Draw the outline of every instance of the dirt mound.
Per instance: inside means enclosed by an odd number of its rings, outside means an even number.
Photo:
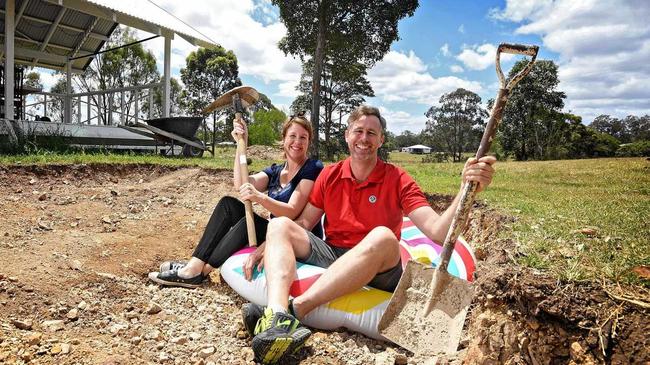
[[[284,160],[283,153],[280,147],[273,146],[253,145],[247,148],[247,157],[250,157],[252,159],[267,160],[276,161],[280,161]]]
[[[193,290],[160,287],[149,283],[145,275],[165,259],[189,257],[214,206],[221,196],[232,194],[230,171],[139,165],[88,164],[82,165],[0,167],[0,287],[0,363],[115,364],[156,363],[253,364],[250,340],[241,326],[239,310],[242,300],[214,273],[208,286]],[[500,238],[499,233],[511,219],[479,203],[465,237],[477,246],[479,261],[477,295],[469,315],[461,351],[449,361],[487,364],[516,363],[544,364],[559,363],[643,363],[649,361],[647,313],[624,302],[614,301],[595,283],[564,283],[512,264],[518,255],[513,242]],[[290,363],[333,364],[416,364],[424,362],[402,349],[352,333],[342,332],[315,332],[306,346]],[[440,212],[450,203],[452,197],[432,195],[429,202]]]
[[[601,363],[624,364],[647,364],[650,360],[650,339],[646,336],[650,331],[647,311],[628,302],[612,299],[611,291],[623,291],[632,292],[642,290],[634,288],[606,288],[595,282],[563,282],[532,269],[519,267],[516,263],[518,251],[514,242],[507,238],[499,238],[499,232],[515,219],[488,207],[478,205],[472,215],[472,220],[465,236],[477,246],[476,255],[479,259],[474,304],[468,317],[467,325],[465,362],[471,364],[596,364]],[[648,293],[638,293],[649,300]]]

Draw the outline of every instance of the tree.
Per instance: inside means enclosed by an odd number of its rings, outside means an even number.
[[[180,70],[181,78],[186,87],[182,95],[184,109],[193,115],[202,115],[202,110],[211,102],[231,89],[242,84],[238,76],[238,65],[236,56],[232,51],[228,51],[219,45],[209,48],[200,48],[196,51],[191,52],[186,59],[186,67]],[[222,139],[230,138],[229,135],[232,125],[229,121],[232,117],[226,117],[226,121],[217,126],[217,120],[219,116],[227,115],[228,111],[216,111],[212,113],[214,132]]]
[[[598,115],[590,125],[590,127],[599,132],[607,134],[614,137],[623,143],[629,142],[630,139],[625,127],[623,121],[608,115]]]
[[[365,102],[365,96],[375,96],[369,82],[366,78],[366,68],[363,64],[356,62],[349,63],[338,59],[334,59],[330,62],[326,62],[323,70],[322,81],[323,87],[319,90],[322,103],[320,118],[324,121],[320,126],[324,136],[324,147],[326,159],[331,160],[336,153],[345,148],[345,144],[338,143],[337,138],[331,138],[343,129],[342,122],[343,116],[347,115],[351,110]],[[312,103],[311,82],[313,62],[309,61],[303,65],[302,77],[298,89],[302,94],[292,104],[292,110],[296,112],[309,109]],[[334,123],[338,116],[338,126]]]
[[[505,109],[502,122],[499,128],[503,148],[508,153],[514,155],[517,160],[526,160],[532,158],[544,159],[544,150],[548,148],[557,137],[557,132],[562,128],[556,123],[565,123],[560,112],[564,105],[563,100],[567,95],[555,89],[559,85],[558,68],[553,61],[543,60],[538,60],[534,65],[530,73],[511,91],[508,103]],[[522,60],[515,63],[508,76],[509,80],[521,70],[529,61]]]
[[[253,121],[249,127],[249,145],[266,145],[270,146],[281,137],[281,130],[283,122],[287,119],[285,112],[275,109],[270,110],[258,110],[253,115]]]
[[[401,149],[403,147],[407,147],[418,144],[422,143],[420,140],[420,136],[408,130],[404,130],[400,135],[396,136],[394,142],[396,147]]]
[[[622,122],[625,128],[628,137],[630,142],[645,141],[650,140],[650,115],[645,115],[640,117],[629,115]],[[626,141],[620,141],[624,143],[628,141]]]
[[[327,55],[347,54],[347,59],[353,59],[367,67],[371,66],[388,52],[392,42],[398,38],[397,24],[400,19],[413,14],[418,5],[418,0],[404,0],[400,1],[382,0],[357,1],[351,0],[272,0],[273,4],[279,7],[281,17],[287,29],[287,34],[279,43],[279,48],[287,54],[297,55],[303,62],[307,59],[312,59],[314,63],[311,81],[312,89],[311,121],[315,131],[320,131],[319,115],[321,99],[320,87],[324,61]],[[318,157],[319,139],[315,137],[313,153]]]
[[[481,106],[481,98],[476,93],[460,88],[455,91],[444,95],[440,98],[438,107],[433,106],[427,111],[426,115],[428,119],[426,125],[425,132],[436,145],[442,146],[445,152],[449,153],[455,162],[461,161],[462,157],[462,153],[476,147],[480,138],[480,134],[479,129],[487,115],[487,111]]]
[[[183,106],[182,96],[183,88],[176,78],[170,77],[170,115],[178,115],[182,114]],[[163,115],[163,92],[162,88],[157,88],[154,92],[153,98],[154,104],[154,111],[159,115]],[[149,105],[150,104],[146,103],[142,106],[142,110],[146,113],[149,109]]]
[[[64,106],[65,104],[64,97],[55,96],[50,99],[48,109],[48,117],[53,121],[58,121],[63,122],[64,120],[65,109]],[[55,84],[51,88],[49,92],[59,94],[66,94],[66,79],[63,77],[59,77]],[[74,99],[71,100],[73,108],[77,106],[77,101]],[[76,118],[73,112],[72,119]]]
[[[144,85],[157,82],[161,79],[156,66],[156,58],[150,51],[146,51],[141,44],[135,44],[130,46],[113,50],[105,53],[94,56],[93,60],[83,74],[73,79],[78,89],[85,92]],[[129,92],[125,94],[125,104],[122,110],[121,99],[115,97],[115,94],[92,95],[92,103],[99,107],[101,111],[98,115],[98,124],[112,124],[113,115],[108,110],[120,110],[128,115],[131,113],[131,104],[139,93]],[[117,27],[105,45],[106,49],[130,43],[136,40],[134,31],[129,28]]]

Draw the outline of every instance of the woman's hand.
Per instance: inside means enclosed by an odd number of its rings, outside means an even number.
[[[246,124],[238,121],[237,119],[233,120],[233,129],[231,133],[232,136],[235,141],[237,141],[239,135],[242,137],[244,141],[247,141],[247,135],[248,133]]]
[[[496,161],[496,158],[492,156],[484,156],[478,160],[474,157],[468,159],[464,166],[462,175],[463,177],[463,184],[472,181],[479,183],[476,190],[477,193],[483,190],[491,183],[495,170],[493,166]]]
[[[268,196],[260,192],[250,183],[245,183],[240,186],[239,191],[239,196],[242,201],[249,200],[253,202],[260,203]]]
[[[253,270],[256,266],[257,271],[260,272],[263,268],[263,262],[264,244],[261,244],[255,251],[250,254],[246,260],[243,265],[243,270],[246,280],[251,281],[253,277]]]

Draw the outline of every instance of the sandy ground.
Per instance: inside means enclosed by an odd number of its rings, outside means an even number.
[[[217,200],[224,195],[231,194],[231,172],[190,168],[177,169],[155,166],[75,165],[38,167],[32,166],[0,167],[0,359],[0,363],[113,364],[158,363],[181,364],[254,364],[250,340],[241,327],[239,308],[244,301],[213,273],[210,284],[195,290],[159,287],[147,281],[146,274],[167,258],[187,258],[197,241]],[[479,207],[467,236],[482,247],[476,252],[480,258],[478,288],[459,353],[448,359],[423,359],[393,345],[345,331],[333,332],[315,331],[304,349],[288,363],[321,364],[356,364],[477,363],[489,364],[510,363],[550,364],[555,363],[650,363],[647,334],[650,329],[645,311],[610,298],[596,285],[569,286],[509,264],[509,257],[516,254],[512,242],[495,240],[496,229],[509,219],[493,214],[485,207]],[[448,202],[448,197],[431,196],[432,205],[441,210]]]

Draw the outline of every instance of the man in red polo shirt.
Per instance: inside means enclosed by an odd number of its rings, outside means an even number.
[[[273,218],[269,224],[265,243],[250,258],[243,269],[249,279],[254,265],[263,257],[267,283],[268,306],[264,308],[250,303],[243,307],[244,325],[254,336],[253,349],[258,359],[264,362],[275,362],[302,346],[311,333],[307,328],[300,326],[298,320],[320,305],[367,285],[387,291],[394,291],[402,272],[399,249],[402,218],[405,214],[428,238],[439,242],[444,240],[460,198],[460,192],[449,208],[441,216],[433,211],[420,188],[405,171],[378,158],[377,151],[384,141],[385,122],[377,108],[361,105],[350,114],[345,137],[351,156],[343,161],[325,167],[317,179],[309,198],[309,202],[295,222],[285,217]],[[296,259],[301,262],[328,268],[308,290],[289,303],[289,288],[295,276]],[[474,181],[479,183],[478,192],[490,184],[494,170],[492,166],[497,160],[492,156],[468,160],[463,169],[463,182]],[[325,214],[325,241],[308,232],[321,218]]]

